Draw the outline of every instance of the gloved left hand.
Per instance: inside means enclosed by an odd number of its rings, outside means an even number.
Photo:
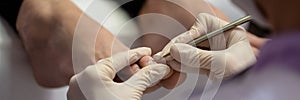
[[[148,48],[137,48],[139,49],[130,50],[127,52],[120,53],[108,58],[100,60],[97,64],[88,67],[80,73],[75,75],[71,78],[69,91],[68,92],[68,99],[73,100],[81,99],[94,100],[117,100],[121,99],[126,100],[136,99],[140,99],[144,91],[149,87],[154,85],[161,80],[164,76],[168,74],[170,70],[168,66],[161,64],[151,64],[139,70],[132,76],[128,80],[121,83],[117,83],[113,81],[113,79],[118,71],[122,70],[126,66],[133,64],[138,61],[141,57],[151,55],[151,50]]]

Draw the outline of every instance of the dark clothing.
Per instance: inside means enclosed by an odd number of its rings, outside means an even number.
[[[270,36],[271,30],[270,29],[259,26],[259,25],[252,21],[250,21],[249,26],[247,30],[248,31],[253,34],[259,37],[266,37]]]
[[[0,15],[13,27],[16,31],[16,22],[19,10],[21,6],[23,0],[1,0],[0,3]]]
[[[139,13],[144,4],[145,4],[146,0],[115,0],[121,4],[123,4],[122,6],[120,7],[122,8],[128,13],[131,18],[133,18],[137,16],[138,16]],[[132,1],[130,2],[125,2],[127,1]],[[126,3],[124,4],[122,3]]]

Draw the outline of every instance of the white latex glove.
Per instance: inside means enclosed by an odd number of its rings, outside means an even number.
[[[166,45],[166,47],[160,52],[153,57],[156,59],[158,59],[160,55],[166,52],[170,51],[171,56],[166,57],[167,63],[169,65],[175,70],[183,72],[206,72],[203,74],[209,74],[216,78],[223,78],[223,77],[227,78],[242,71],[252,64],[256,61],[256,59],[249,42],[246,35],[246,31],[241,27],[237,27],[230,31],[228,31],[220,35],[214,37],[203,43],[196,45],[198,46],[207,47],[211,49],[211,51],[203,50],[184,43],[186,43],[198,37],[206,34],[220,28],[228,23],[214,16],[202,13],[197,16],[197,20],[190,30],[172,39],[170,43]]]
[[[112,56],[112,57],[100,60],[97,64],[88,67],[80,73],[75,75],[71,78],[69,91],[68,92],[68,100],[80,100],[84,99],[91,100],[130,100],[134,99],[135,100],[140,99],[142,95],[146,88],[151,86],[160,81],[165,75],[169,73],[170,69],[167,65],[159,64],[152,64],[145,67],[139,70],[132,76],[128,80],[121,83],[117,83],[113,81],[113,79],[118,71],[129,65],[134,63],[144,56],[151,55],[151,49],[147,48],[140,48],[132,50],[127,52],[123,52]]]

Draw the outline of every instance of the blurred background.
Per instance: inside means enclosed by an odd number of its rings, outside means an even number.
[[[66,100],[66,94],[68,87],[64,87],[53,89],[42,88],[35,82],[30,65],[29,64],[27,56],[18,37],[15,32],[7,23],[1,16],[0,18],[0,83],[0,98],[3,100]],[[141,45],[142,41],[138,40],[134,41],[141,36],[139,28],[135,20],[129,20],[133,17],[138,16],[139,12],[142,7],[141,4],[143,4],[144,0],[138,0],[134,2],[136,3],[127,4],[118,9],[117,8],[123,3],[127,0],[117,0],[117,2],[110,0],[73,0],[74,3],[91,17],[99,23],[103,25],[111,32],[117,36],[120,40],[128,46],[132,47]],[[210,3],[222,11],[230,20],[234,20],[247,15],[237,7],[229,0],[208,0]],[[204,76],[200,76],[200,80],[202,84],[197,84],[199,89],[203,88],[203,84],[206,82]],[[258,31],[254,24],[249,27],[255,31]],[[194,95],[200,93],[201,91],[194,91]],[[254,32],[261,36],[266,36],[263,34],[259,34],[259,32]],[[186,98],[186,97],[179,95],[178,100],[181,97]],[[248,25],[244,25],[245,28],[250,26]],[[195,96],[190,98],[200,98]],[[147,95],[143,98],[147,99]],[[264,31],[260,33],[266,33]],[[161,95],[160,93],[155,95]]]

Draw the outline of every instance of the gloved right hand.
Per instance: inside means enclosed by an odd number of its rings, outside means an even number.
[[[204,72],[207,74],[213,75],[214,78],[221,78],[225,77],[226,78],[238,73],[242,71],[248,67],[248,66],[256,61],[256,59],[249,42],[246,35],[246,31],[241,27],[237,27],[231,30],[210,39],[201,44],[195,44],[195,45],[208,48],[211,50],[205,50],[198,48],[192,46],[184,43],[186,43],[198,37],[206,34],[220,28],[228,23],[214,16],[205,13],[201,13],[197,16],[197,20],[190,30],[178,36],[171,40],[171,41],[160,53],[156,54],[155,59],[159,57],[166,52],[170,51],[171,56],[167,57],[167,63],[174,69],[178,71],[185,72]]]

